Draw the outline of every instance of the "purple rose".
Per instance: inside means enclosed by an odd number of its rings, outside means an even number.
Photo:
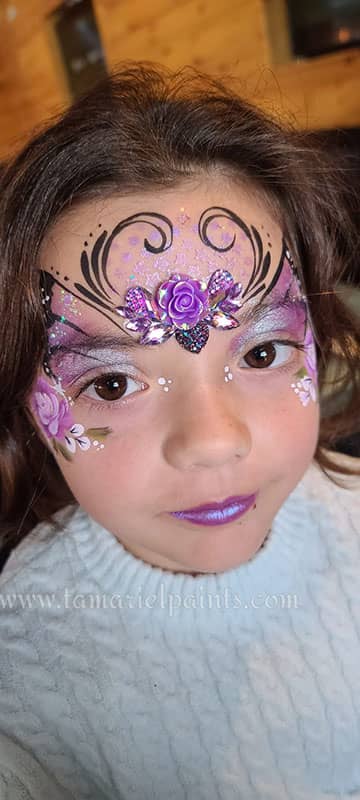
[[[174,275],[167,281],[163,282],[157,290],[156,299],[157,304],[161,312],[161,317],[162,321],[180,328],[186,329],[195,326],[207,313],[209,309],[209,293],[205,283],[192,279],[186,275]]]
[[[53,438],[62,439],[67,431],[72,427],[73,421],[68,402],[65,396],[46,381],[39,377],[33,393],[31,402],[33,411],[40,423],[44,431],[49,438]]]

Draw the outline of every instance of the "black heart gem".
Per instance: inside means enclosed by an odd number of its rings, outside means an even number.
[[[175,337],[180,345],[190,352],[199,353],[206,344],[209,337],[209,326],[204,322],[200,322],[188,330],[177,330],[175,333]]]

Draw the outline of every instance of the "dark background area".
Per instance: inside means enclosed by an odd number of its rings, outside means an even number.
[[[360,5],[359,0],[287,0],[288,15],[294,55],[301,57],[311,57],[355,46],[360,44]]]

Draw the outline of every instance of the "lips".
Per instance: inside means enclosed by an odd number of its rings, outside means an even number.
[[[169,513],[176,518],[186,520],[195,524],[208,525],[221,525],[236,520],[249,510],[256,500],[256,493],[245,496],[233,496],[220,503],[213,502],[191,509]]]

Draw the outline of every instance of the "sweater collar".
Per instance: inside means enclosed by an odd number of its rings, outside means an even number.
[[[301,605],[301,598],[309,572],[323,564],[326,557],[324,542],[321,536],[316,535],[321,515],[315,513],[301,481],[284,503],[274,519],[270,533],[264,547],[259,549],[253,558],[247,562],[224,572],[194,576],[179,572],[175,573],[146,563],[126,550],[116,537],[93,520],[80,508],[75,510],[68,532],[73,538],[79,561],[97,585],[97,589],[112,607],[120,607],[135,620],[139,617],[135,610],[142,608],[141,620],[158,621],[160,614],[164,623],[166,618],[180,621],[185,615],[190,624],[201,616],[217,620],[233,609],[239,619],[249,618],[249,609],[255,608],[261,614],[286,602],[285,596],[290,596],[289,603]]]

